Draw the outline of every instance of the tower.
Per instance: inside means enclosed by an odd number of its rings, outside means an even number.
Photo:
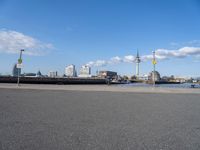
[[[137,52],[137,55],[135,60],[136,66],[136,77],[139,78],[139,63],[141,62],[138,50]]]

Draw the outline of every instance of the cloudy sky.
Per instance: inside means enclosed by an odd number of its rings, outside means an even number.
[[[125,74],[130,75],[135,74],[135,56],[138,50],[141,57],[141,74],[146,74],[152,70],[152,66],[151,62],[152,56],[152,51],[155,51],[158,62],[156,69],[163,75],[192,76],[200,76],[199,68],[200,64],[200,0],[169,0],[165,1],[161,0],[86,0],[28,0],[0,0],[0,73],[5,74],[11,73],[13,64],[16,63],[20,49],[25,49],[23,60],[23,72],[36,72],[40,69],[42,73],[46,74],[51,70],[56,70],[63,75],[65,66],[71,64],[75,64],[78,71],[80,66],[86,64],[91,66],[94,74],[98,70],[109,70],[116,71],[120,74]]]

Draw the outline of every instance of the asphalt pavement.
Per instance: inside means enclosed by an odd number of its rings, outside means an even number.
[[[0,89],[0,149],[3,150],[138,150],[200,150],[200,94],[179,94],[159,93],[155,94],[151,93],[112,92],[94,91],[72,91],[38,90],[14,89]]]

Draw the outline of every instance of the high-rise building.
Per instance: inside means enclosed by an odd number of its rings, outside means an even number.
[[[82,65],[79,73],[79,77],[91,77],[91,67],[87,66],[88,65],[83,65],[83,67]]]
[[[72,64],[72,65],[67,66],[65,69],[65,75],[68,77],[75,77],[76,76],[76,72],[75,65]]]
[[[139,78],[139,63],[141,62],[138,50],[137,52],[137,55],[135,60],[136,64],[136,77]]]
[[[21,75],[21,68],[17,68],[17,64],[14,64],[12,72],[12,75],[16,77],[16,76]]]

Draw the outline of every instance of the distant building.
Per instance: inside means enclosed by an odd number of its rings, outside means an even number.
[[[25,77],[44,77],[39,70],[37,73],[23,73],[22,76]]]
[[[58,75],[57,71],[49,71],[48,76],[54,78],[58,76]]]
[[[107,78],[113,79],[117,76],[117,72],[109,71],[99,71],[98,77]]]
[[[183,78],[178,77],[180,78],[175,78],[174,81],[176,82],[185,83],[187,81],[185,80],[187,79]]]
[[[36,77],[36,73],[25,73],[24,72],[23,77]]]
[[[164,76],[160,79],[163,81],[169,82],[171,79],[171,77],[165,76]],[[173,79],[174,79],[174,78],[173,77]]]
[[[183,77],[174,77],[173,75],[169,77],[165,76],[163,76],[161,80],[163,81],[172,82],[179,82],[184,83],[188,80]]]
[[[80,70],[79,75],[79,77],[91,77],[91,67],[87,66],[88,65],[83,65]]]
[[[19,75],[17,74],[21,75],[21,68],[17,68],[17,64],[14,64],[12,72],[12,75],[16,77],[17,76]]]
[[[67,66],[65,69],[65,75],[68,77],[75,77],[76,76],[76,72],[75,65],[72,64],[72,65]]]
[[[161,79],[160,75],[158,71],[153,71],[149,74],[148,79],[148,80],[153,81],[154,81],[155,78],[155,81],[160,81]]]
[[[144,75],[139,76],[137,79],[145,81],[149,80],[148,79],[148,74],[144,74]]]
[[[36,75],[38,77],[42,77],[43,76],[41,72],[39,71],[41,70],[39,70]]]

